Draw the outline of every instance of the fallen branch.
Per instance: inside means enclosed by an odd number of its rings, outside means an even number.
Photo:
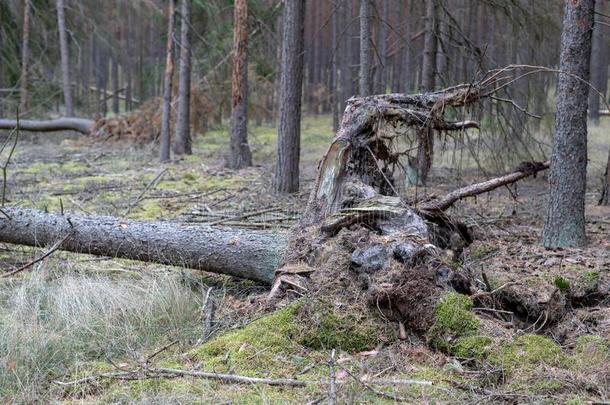
[[[316,382],[302,380],[288,379],[277,379],[250,377],[238,375],[199,371],[195,370],[184,370],[169,368],[148,368],[144,370],[139,370],[102,373],[67,382],[55,380],[53,383],[60,386],[71,386],[91,383],[103,379],[136,380],[154,379],[162,377],[167,378],[174,378],[187,376],[201,378],[218,380],[228,383],[251,384],[261,384],[273,386],[284,386],[301,387],[309,385],[316,384]]]
[[[463,198],[475,196],[515,182],[546,169],[550,168],[550,161],[544,162],[527,162],[523,163],[512,173],[483,182],[470,185],[456,190],[439,199],[423,202],[417,205],[417,209],[421,211],[443,211],[447,209],[455,203]]]
[[[91,132],[94,127],[95,121],[83,118],[58,118],[60,119],[46,120],[20,120],[20,121],[9,119],[0,119],[0,130],[13,130],[18,126],[20,130],[36,132],[48,132],[72,130],[87,135]]]
[[[129,205],[123,215],[123,216],[127,216],[130,212],[143,198],[147,191],[156,186],[165,173],[167,173],[168,169],[166,168],[161,171],[161,172],[157,174],[153,180],[151,180],[137,198],[131,203]]]
[[[61,245],[72,235],[71,231],[70,233],[66,234],[62,239],[57,241],[48,251],[39,257],[34,259],[20,267],[16,269],[9,272],[5,273],[0,276],[2,278],[6,278],[12,276],[25,270],[29,268],[35,264],[42,261],[48,257],[61,247]]]

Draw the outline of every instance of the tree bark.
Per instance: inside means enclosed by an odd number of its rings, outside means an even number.
[[[188,155],[192,154],[192,144],[190,130],[190,102],[191,48],[191,30],[190,26],[191,22],[191,0],[181,0],[181,28],[180,51],[179,83],[178,96],[178,106],[175,130],[175,136],[172,148],[174,153],[178,155],[186,154]]]
[[[370,0],[360,0],[360,58],[359,81],[359,96],[366,96],[370,95],[372,91],[371,82],[371,48],[371,23],[372,13]]]
[[[28,97],[28,79],[29,55],[29,33],[31,0],[24,0],[23,34],[22,39],[22,55],[20,81],[20,96],[19,113],[22,115],[27,113]]]
[[[23,131],[42,132],[48,132],[72,130],[87,135],[93,130],[95,123],[93,120],[71,117],[73,118],[62,118],[50,120],[19,120],[19,129]],[[13,130],[17,125],[17,121],[9,119],[0,119],[0,130]]]
[[[120,111],[119,96],[120,91],[119,86],[119,66],[116,53],[113,49],[111,56],[111,65],[112,87],[113,96],[112,99],[112,110],[115,115],[118,115]]]
[[[585,204],[587,153],[587,101],[589,89],[585,82],[589,79],[592,31],[594,22],[594,0],[566,0],[561,41],[560,72],[558,77],[557,92],[557,110],[555,122],[555,130],[549,181],[550,194],[544,227],[542,233],[541,244],[546,247],[584,246],[586,242],[585,225]]]
[[[434,90],[435,85],[438,39],[437,41],[438,31],[437,0],[426,0],[426,19],[424,45],[422,67],[422,81],[421,90],[422,92]],[[434,149],[434,132],[429,126],[418,131],[418,145],[416,163],[417,179],[417,183],[425,185],[432,165]]]
[[[34,246],[49,246],[69,234],[71,234],[59,249],[73,252],[115,257],[186,267],[269,283],[273,280],[275,269],[279,266],[286,244],[284,236],[280,234],[248,231],[204,226],[198,226],[160,222],[147,222],[133,221],[112,217],[95,217],[50,213],[29,209],[2,207],[3,214],[0,214],[0,238],[2,242]]]
[[[594,26],[592,42],[591,63],[591,83],[602,95],[606,95],[608,76],[608,67],[610,60],[610,52],[609,48],[610,44],[610,30],[606,25],[598,24]],[[595,124],[599,124],[600,96],[594,91],[589,91],[589,117]],[[596,2],[596,11],[602,15],[607,15],[610,8],[608,1],[601,0]]]
[[[290,193],[297,192],[299,188],[300,129],[301,113],[301,101],[303,74],[303,42],[304,20],[304,0],[287,0],[284,6],[281,81],[280,112],[278,129],[277,160],[274,182],[274,188],[277,193]]]
[[[66,114],[69,118],[74,116],[74,110],[71,87],[71,83],[69,67],[69,60],[68,41],[66,33],[64,0],[57,0],[57,16],[59,36],[59,43],[61,59],[64,100],[66,109]]]
[[[382,94],[386,93],[389,73],[390,70],[388,52],[388,36],[389,14],[389,0],[383,0],[382,5],[382,17],[380,23],[379,34],[379,53],[380,61],[378,70],[379,74],[378,75],[379,77],[377,85],[377,93]]]
[[[339,7],[333,4],[331,8],[331,43],[332,47],[330,55],[331,59],[329,81],[331,110],[332,118],[333,132],[338,131],[339,121],[339,111],[338,107],[339,95],[338,74],[337,76],[338,68],[338,52],[338,37],[339,33],[338,20]]]
[[[252,158],[247,136],[248,126],[248,26],[247,21],[248,17],[247,0],[236,0],[234,10],[233,66],[232,75],[232,110],[230,120],[230,153],[228,166],[233,169],[238,169],[252,165]]]
[[[599,205],[606,206],[610,206],[610,150],[609,150],[607,163],[602,181],[603,181],[602,186],[602,190],[601,195],[599,201]]]
[[[174,64],[173,60],[174,46],[174,39],[173,41],[175,18],[175,0],[169,0],[168,9],[168,24],[166,48],[166,53],[165,74],[163,96],[162,116],[160,138],[160,159],[162,163],[170,160],[170,129],[171,111],[172,89]]]

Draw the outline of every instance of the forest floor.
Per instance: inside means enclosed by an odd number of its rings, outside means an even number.
[[[303,334],[294,315],[294,304],[268,316],[260,307],[260,299],[269,289],[253,282],[147,263],[57,252],[25,273],[0,281],[0,396],[4,402],[127,403],[316,403],[328,401],[330,347],[309,347],[297,338]],[[610,120],[591,130],[590,180],[587,201],[587,232],[591,243],[584,249],[544,250],[537,245],[545,210],[546,174],[461,203],[450,211],[472,225],[477,239],[451,265],[486,282],[506,298],[515,297],[511,308],[464,308],[464,321],[477,323],[480,334],[470,336],[467,344],[449,352],[433,351],[418,337],[367,346],[367,336],[356,350],[340,350],[333,361],[338,403],[584,403],[610,400],[610,297],[601,293],[610,289],[610,208],[597,206],[598,182],[607,153]],[[208,223],[221,221],[223,225],[282,232],[292,225],[305,205],[318,162],[333,136],[329,117],[305,118],[302,136],[302,190],[298,195],[278,197],[271,194],[272,164],[275,151],[275,128],[254,127],[251,140],[256,166],[235,172],[222,167],[228,141],[226,129],[213,130],[195,139],[194,154],[178,162],[160,166],[153,147],[140,147],[121,140],[89,140],[66,134],[22,135],[8,172],[7,199],[10,203],[54,211],[120,216],[136,219]],[[255,377],[292,378],[318,382],[305,387],[275,387],[258,384],[236,384],[192,377],[159,378],[131,381],[108,379],[66,387],[54,383],[140,366],[144,360],[151,367],[211,371]],[[416,192],[439,195],[484,177],[468,158],[458,171],[449,165],[450,152],[438,157],[429,187]],[[40,249],[0,244],[0,267],[8,271],[40,255]],[[572,290],[569,312],[544,305]],[[205,322],[210,306],[203,303],[209,290],[215,307],[212,322]],[[387,381],[385,385],[370,385],[372,379]],[[341,333],[332,324],[325,333]],[[324,336],[329,342],[340,337]]]

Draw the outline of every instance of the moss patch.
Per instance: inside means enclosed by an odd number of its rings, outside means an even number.
[[[190,352],[190,357],[197,361],[202,361],[204,370],[223,372],[230,371],[252,376],[268,375],[273,376],[286,376],[291,366],[298,365],[300,359],[295,358],[300,351],[295,339],[298,333],[298,328],[295,320],[300,303],[290,305],[272,314],[259,319],[238,330],[224,334],[206,343]],[[302,359],[301,364],[306,360]],[[287,360],[291,360],[289,365]]]
[[[310,304],[311,308],[307,308],[302,324],[306,326],[300,337],[299,342],[307,347],[320,350],[337,349],[352,353],[366,350],[375,346],[378,342],[378,330],[371,321],[345,310],[336,310],[328,303],[319,300]]]
[[[461,358],[473,358],[478,360],[486,358],[490,351],[493,341],[489,336],[479,335],[468,336],[458,339],[456,344],[452,347],[452,354]]]
[[[450,353],[456,348],[460,338],[468,337],[473,335],[477,332],[479,325],[479,321],[471,311],[473,304],[470,298],[461,294],[452,292],[446,294],[442,297],[435,310],[435,322],[428,334],[428,342],[432,348]],[[463,341],[461,349],[465,350],[467,345],[472,345],[473,341]]]
[[[560,347],[548,337],[532,334],[525,334],[514,339],[506,343],[496,351],[492,352],[489,357],[490,362],[496,365],[503,367],[506,372],[512,372],[518,369],[526,369],[534,367],[538,367],[542,363],[553,366],[558,366],[566,359]]]

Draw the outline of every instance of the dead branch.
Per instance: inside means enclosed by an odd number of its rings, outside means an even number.
[[[423,202],[417,205],[418,211],[426,211],[430,212],[446,210],[456,202],[464,198],[478,195],[515,182],[546,169],[550,168],[550,161],[544,162],[527,162],[523,163],[513,172],[503,176],[491,179],[484,182],[474,184],[455,190],[439,199],[430,201]]]
[[[66,234],[63,238],[59,240],[45,253],[39,257],[34,259],[20,267],[16,269],[6,273],[2,274],[0,277],[3,278],[9,277],[21,272],[29,268],[35,264],[42,261],[48,257],[61,247],[61,245],[72,235],[72,231],[71,233]]]
[[[143,370],[138,369],[134,370],[102,373],[81,378],[76,380],[64,382],[57,380],[53,381],[54,384],[65,387],[92,383],[99,380],[106,379],[129,380],[141,380],[162,378],[193,377],[218,380],[227,383],[252,384],[261,384],[273,386],[282,386],[301,387],[317,383],[311,381],[291,379],[277,379],[250,377],[231,374],[225,374],[210,372],[206,372],[195,370],[184,370],[169,368],[147,368]]]

